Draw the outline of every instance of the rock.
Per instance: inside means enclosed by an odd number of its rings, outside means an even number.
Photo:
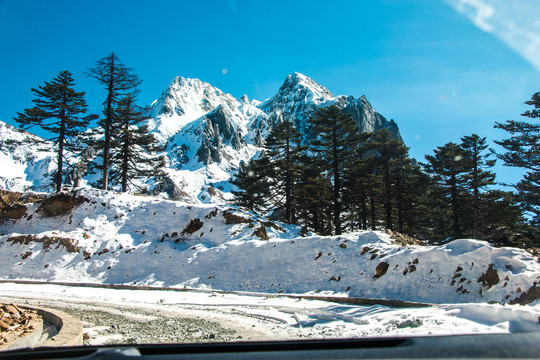
[[[181,187],[179,187],[170,177],[165,177],[152,189],[152,193],[155,195],[162,193],[166,193],[171,200],[176,200],[189,201],[191,198],[188,193],[184,192]]]
[[[227,225],[245,223],[250,223],[252,220],[233,214],[230,211],[226,210],[222,212],[224,218]]]
[[[278,231],[285,232],[285,229],[282,227],[274,223],[269,221],[264,221],[266,222],[262,222],[266,227],[270,227]]]
[[[262,239],[263,240],[268,240],[270,239],[267,233],[266,226],[265,228],[264,224],[260,224],[262,225],[257,229],[254,231],[253,235],[258,237]]]
[[[200,229],[205,224],[198,218],[194,218],[196,219],[192,219],[186,227],[181,233],[181,236],[185,235],[187,232],[187,234],[191,234]]]
[[[530,288],[525,292],[521,293],[521,295],[517,298],[516,298],[509,302],[509,304],[513,305],[514,304],[526,305],[533,302],[538,299],[540,299],[540,284],[534,282],[532,287]],[[540,321],[540,316],[539,318],[539,323]]]
[[[483,283],[482,284],[482,286],[486,286],[488,290],[489,289],[500,281],[497,271],[493,268],[493,264],[489,264],[487,271],[481,276],[480,277],[477,282]]]
[[[57,244],[57,247],[61,245],[65,247],[68,252],[73,253],[78,253],[81,249],[78,245],[78,241],[70,238],[65,238],[54,236],[49,236],[47,235],[40,237],[36,235],[26,234],[28,235],[21,235],[8,237],[5,242],[11,242],[14,244],[22,244],[27,245],[34,242],[42,243],[45,250],[49,249],[52,245]]]
[[[375,268],[376,273],[374,276],[375,280],[376,279],[384,275],[388,271],[389,265],[389,264],[385,262],[382,262],[377,265],[376,270]]]
[[[44,200],[42,202],[36,211],[44,216],[49,217],[69,214],[74,207],[80,205],[81,203],[89,201],[88,199],[82,196],[76,196],[75,194],[65,193],[58,193],[48,197]]]

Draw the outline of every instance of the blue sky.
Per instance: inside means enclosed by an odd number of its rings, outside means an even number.
[[[275,94],[287,75],[295,71],[305,74],[326,87],[335,95],[365,96],[381,114],[396,121],[413,156],[421,160],[436,147],[474,132],[491,140],[506,136],[501,131],[492,129],[494,122],[520,118],[519,114],[529,108],[522,103],[540,88],[540,71],[518,51],[508,46],[509,40],[485,24],[481,10],[459,7],[470,0],[414,0],[255,1],[227,0],[185,1],[118,1],[0,0],[0,120],[10,123],[17,112],[32,105],[30,89],[51,80],[62,70],[68,70],[74,74],[77,90],[86,92],[90,110],[98,114],[106,93],[94,80],[84,77],[83,72],[96,61],[114,51],[143,81],[139,98],[141,106],[156,100],[175,75],[199,78],[237,97],[245,93],[251,98],[263,100]],[[499,180],[515,181],[518,173],[514,170],[498,168]],[[503,24],[510,10],[504,9],[486,21],[498,19],[497,25]],[[491,2],[497,4],[498,0],[474,0],[475,3]]]

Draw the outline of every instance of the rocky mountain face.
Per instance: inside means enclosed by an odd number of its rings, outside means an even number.
[[[389,120],[374,110],[365,96],[358,98],[351,96],[334,96],[328,89],[302,74],[295,73],[288,76],[276,94],[264,102],[249,99],[245,94],[239,99],[197,79],[175,78],[152,107],[152,117],[149,121],[149,125],[155,135],[167,149],[167,153],[170,163],[169,174],[174,183],[179,183],[187,196],[182,199],[192,201],[213,201],[208,193],[208,189],[222,197],[230,191],[229,179],[235,173],[242,162],[246,163],[261,150],[265,138],[274,126],[282,121],[291,120],[308,139],[316,136],[310,127],[308,120],[318,107],[336,105],[351,114],[362,132],[371,132],[381,129],[389,129],[396,137],[400,137],[398,126],[393,120]]]
[[[245,95],[238,99],[199,79],[175,78],[152,105],[147,122],[148,127],[164,148],[168,164],[166,177],[153,185],[153,192],[173,199],[191,202],[221,202],[230,197],[231,185],[229,181],[242,163],[246,163],[262,149],[265,138],[276,124],[286,120],[291,120],[306,138],[315,137],[308,121],[318,107],[336,105],[351,114],[362,132],[371,132],[381,129],[389,129],[396,137],[400,137],[398,126],[393,120],[389,120],[374,110],[364,95],[358,99],[352,96],[334,96],[328,89],[302,74],[295,73],[288,76],[275,95],[264,102],[250,99]],[[9,135],[4,129],[2,138],[13,138],[15,142],[22,141],[12,153],[23,152],[10,160],[16,162],[21,169],[17,187],[0,173],[1,187],[10,190],[21,190],[22,183],[35,188],[37,179],[49,173],[50,154],[46,156],[49,160],[43,174],[36,175],[29,167],[35,167],[35,162],[43,156],[21,150],[29,147],[11,131]],[[0,150],[5,154],[10,153],[5,140]]]

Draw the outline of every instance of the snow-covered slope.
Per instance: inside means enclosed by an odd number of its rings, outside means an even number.
[[[0,223],[0,239],[0,279],[31,279],[118,284],[139,284],[267,292],[338,294],[347,296],[442,303],[534,301],[540,297],[540,263],[524,250],[512,248],[495,248],[485,242],[472,240],[457,240],[442,246],[403,246],[396,243],[385,233],[368,231],[330,237],[309,235],[303,238],[296,226],[271,223],[252,214],[242,213],[233,208],[206,204],[192,205],[155,198],[81,189],[76,195],[51,202],[30,204],[25,216],[18,220],[5,220]],[[74,205],[74,209],[62,215],[50,216],[51,209],[65,209],[62,202]]]
[[[54,170],[55,166],[53,159],[54,155],[51,144],[36,136],[0,121],[0,188],[16,191],[24,191],[30,188],[37,190],[45,191],[50,190],[50,176]]]

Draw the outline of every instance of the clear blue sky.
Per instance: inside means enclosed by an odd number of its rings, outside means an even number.
[[[263,100],[275,94],[287,75],[295,71],[305,74],[326,87],[335,95],[366,96],[375,108],[386,117],[396,120],[412,156],[420,160],[436,147],[474,132],[491,140],[504,137],[505,133],[493,129],[494,122],[520,118],[519,114],[529,108],[522,103],[540,88],[540,72],[499,38],[475,25],[451,4],[464,0],[392,0],[308,1],[264,0],[147,1],[0,0],[0,120],[13,124],[15,113],[33,105],[30,89],[51,80],[63,69],[74,73],[77,91],[86,91],[90,110],[98,114],[106,93],[94,81],[84,77],[83,72],[97,60],[113,52],[143,80],[139,97],[141,105],[151,104],[176,75],[199,78],[237,97],[245,93],[251,98]],[[512,181],[512,171],[498,169],[500,181]]]

